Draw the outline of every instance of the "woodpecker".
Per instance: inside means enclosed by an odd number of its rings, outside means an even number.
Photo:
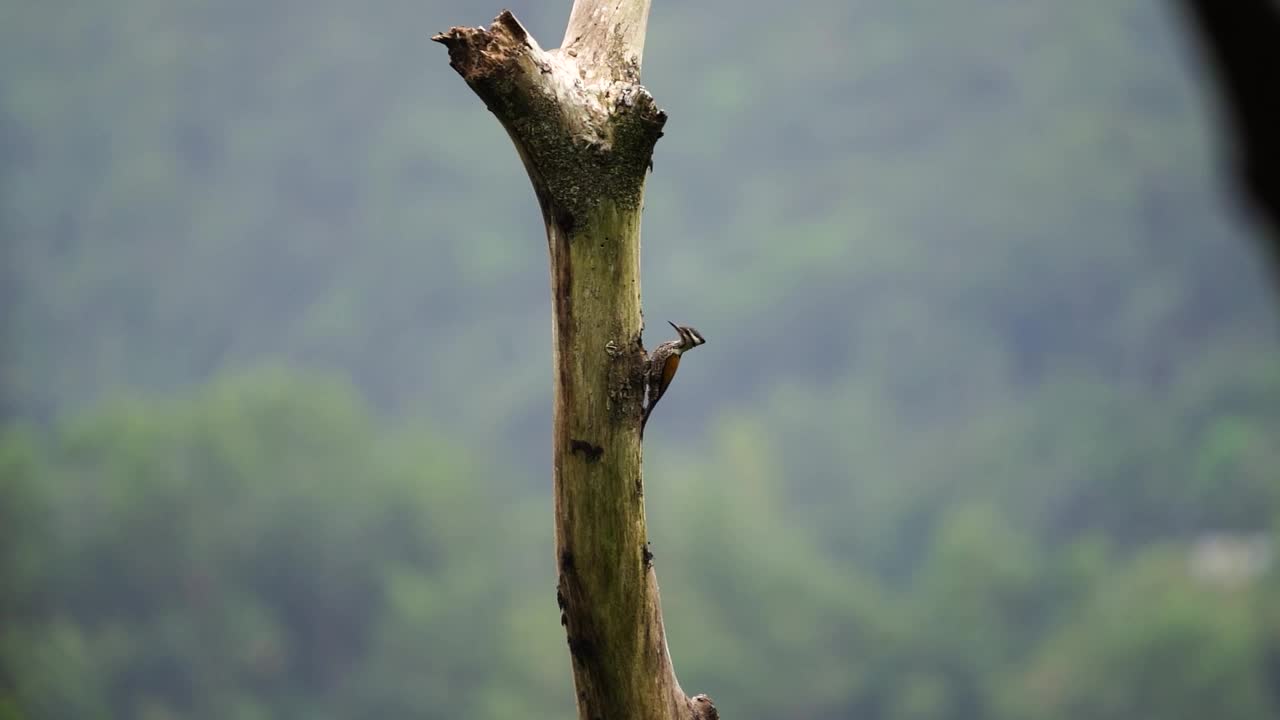
[[[643,436],[644,427],[653,409],[670,385],[676,373],[682,354],[693,348],[705,343],[705,339],[696,329],[686,326],[680,326],[668,321],[679,335],[679,339],[665,342],[657,346],[649,356],[646,381],[646,401],[642,417],[641,436]]]

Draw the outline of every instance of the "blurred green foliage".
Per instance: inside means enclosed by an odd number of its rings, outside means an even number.
[[[647,317],[693,323],[711,339],[687,364],[649,433],[647,499],[673,657],[684,688],[711,693],[727,718],[821,717],[895,720],[1272,718],[1280,714],[1280,584],[1269,555],[1280,537],[1280,365],[1275,306],[1248,235],[1216,184],[1209,118],[1182,42],[1157,0],[739,3],[654,3],[645,79],[671,117],[648,190],[644,259]],[[0,720],[428,717],[571,718],[569,663],[554,603],[548,442],[550,370],[545,254],[535,202],[505,136],[425,38],[455,23],[478,24],[497,11],[470,2],[73,1],[0,7],[0,695]],[[511,6],[548,48],[558,42],[565,6]]]
[[[510,494],[511,475],[468,459],[437,427],[382,428],[346,382],[272,368],[215,380],[198,391],[168,399],[115,401],[60,425],[47,437],[13,426],[0,445],[0,485],[4,630],[0,637],[4,706],[14,718],[437,717],[570,717],[568,659],[554,608],[548,507]],[[1091,717],[1124,719],[1154,711],[1171,718],[1266,718],[1278,711],[1273,661],[1280,652],[1280,582],[1219,583],[1188,571],[1187,542],[1174,535],[1129,544],[1101,531],[1060,534],[1033,520],[1023,500],[979,478],[962,494],[919,487],[919,476],[905,472],[897,492],[915,499],[898,507],[833,499],[840,524],[788,497],[783,449],[761,420],[724,420],[706,451],[654,463],[650,496],[671,644],[686,686],[717,691],[722,709],[744,717],[956,718]],[[1122,435],[1079,462],[1082,482],[1128,452]],[[862,525],[919,536],[841,550]]]
[[[197,394],[161,402],[120,401],[60,427],[48,446],[39,449],[27,433],[6,435],[3,484],[6,516],[29,521],[6,546],[6,627],[3,649],[15,703],[32,717],[406,717],[427,706],[453,718],[479,716],[486,684],[501,680],[503,620],[520,612],[513,590],[524,573],[501,548],[508,542],[526,546],[513,505],[498,495],[485,472],[418,427],[383,436],[348,385],[274,370],[212,383]]]

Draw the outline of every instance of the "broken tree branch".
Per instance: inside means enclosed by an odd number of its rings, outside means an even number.
[[[562,49],[543,50],[509,11],[501,13],[488,29],[456,27],[432,39],[447,45],[452,65],[505,127],[528,173],[541,208],[549,247],[553,304],[554,403],[553,438],[557,597],[571,655],[579,718],[583,720],[698,720],[718,717],[707,696],[686,697],[675,678],[666,644],[658,588],[648,547],[641,466],[640,420],[645,381],[639,270],[640,221],[646,172],[666,118],[639,80],[649,0],[578,0],[574,5]]]

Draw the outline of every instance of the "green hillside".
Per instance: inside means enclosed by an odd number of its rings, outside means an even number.
[[[697,326],[709,343],[690,356],[648,431],[646,496],[674,663],[686,690],[711,693],[725,718],[1248,720],[1280,716],[1280,318],[1251,229],[1233,210],[1196,61],[1166,5],[1152,0],[873,0],[738,4],[657,2],[650,17],[644,81],[670,115],[648,186],[643,255],[648,345],[662,341],[666,319]],[[545,242],[534,197],[504,133],[427,38],[451,25],[486,23],[501,7],[466,2],[203,1],[14,2],[0,12],[0,720],[298,718],[572,718],[568,656],[554,603],[550,494],[550,317]],[[510,5],[545,47],[558,44],[570,3]]]

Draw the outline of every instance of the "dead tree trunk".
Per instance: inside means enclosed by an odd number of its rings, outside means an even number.
[[[658,591],[647,540],[641,468],[640,418],[645,387],[639,268],[640,223],[645,177],[666,117],[639,81],[649,0],[575,0],[562,48],[544,51],[509,12],[500,13],[489,29],[457,27],[432,38],[448,47],[452,64],[507,130],[525,166],[541,208],[549,246],[553,307],[555,539],[559,578],[557,596],[571,656],[580,720],[684,720],[716,717],[715,708],[705,696],[687,697],[676,680],[667,649]]]

